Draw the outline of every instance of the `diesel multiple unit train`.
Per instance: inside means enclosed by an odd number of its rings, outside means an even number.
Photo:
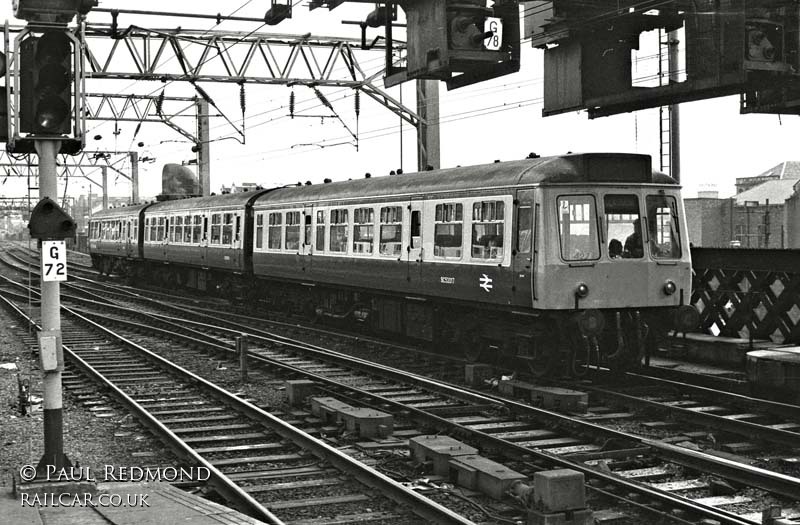
[[[102,272],[123,274],[169,286],[183,286],[288,311],[360,325],[380,333],[426,341],[437,349],[452,348],[472,360],[492,356],[517,366],[527,365],[538,374],[550,373],[557,363],[594,364],[630,365],[641,360],[670,329],[687,330],[697,317],[689,305],[691,280],[690,253],[679,186],[672,178],[652,170],[649,155],[594,153],[549,157],[324,184],[279,188],[122,207],[95,214],[90,223],[89,242],[93,264]]]

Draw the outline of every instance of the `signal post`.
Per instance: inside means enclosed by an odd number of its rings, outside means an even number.
[[[29,228],[31,238],[38,239],[41,252],[41,331],[39,335],[39,356],[43,379],[44,453],[37,467],[38,478],[45,478],[48,467],[60,470],[71,465],[64,452],[63,435],[62,376],[64,366],[61,336],[60,301],[60,281],[66,281],[66,239],[75,236],[76,225],[72,218],[58,206],[57,169],[57,154],[75,154],[83,149],[85,122],[83,97],[84,77],[80,35],[83,19],[78,17],[78,30],[74,32],[66,26],[78,15],[84,15],[96,4],[96,0],[18,0],[14,5],[16,17],[28,21],[28,26],[16,38],[12,57],[14,89],[6,93],[9,112],[9,131],[8,150],[13,153],[38,155],[40,201],[31,213]]]

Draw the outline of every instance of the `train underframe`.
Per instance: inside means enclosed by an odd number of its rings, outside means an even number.
[[[168,264],[93,257],[94,266],[103,272],[129,276],[136,283],[148,282],[163,288],[189,288],[250,305],[259,305],[264,309],[300,315],[311,321],[411,342],[421,342],[434,351],[451,353],[472,362],[485,362],[507,371],[522,370],[542,377],[555,375],[584,376],[594,367],[600,366],[618,370],[629,370],[645,364],[658,349],[670,330],[689,331],[696,325],[696,310],[687,306],[664,308],[631,308],[608,310],[521,311],[516,309],[430,298],[424,299],[365,290],[326,285],[259,279],[229,272]]]

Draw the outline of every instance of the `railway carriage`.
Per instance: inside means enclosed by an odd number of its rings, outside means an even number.
[[[241,275],[249,273],[252,235],[252,223],[248,221],[250,205],[263,191],[158,202],[148,207],[143,219],[142,246],[145,272],[158,275],[165,284],[173,283],[203,290],[219,290],[227,296],[241,283]]]
[[[626,154],[575,154],[343,182],[160,203],[147,208],[140,223],[143,258],[161,263],[160,273],[175,282],[269,303],[272,307],[303,312],[311,317],[354,322],[376,331],[431,342],[435,347],[451,346],[472,360],[488,354],[529,366],[538,373],[549,373],[557,363],[602,362],[620,365],[638,361],[671,328],[687,329],[697,318],[689,303],[691,273],[687,234],[679,187],[673,179],[651,170],[650,156]]]
[[[102,272],[108,274],[122,271],[134,260],[141,258],[140,245],[141,247],[139,223],[141,214],[148,204],[107,209],[97,213],[90,220],[88,237],[90,252],[94,266]]]

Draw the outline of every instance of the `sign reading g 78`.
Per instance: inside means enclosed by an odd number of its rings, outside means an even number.
[[[42,264],[41,273],[43,281],[67,281],[67,273],[66,246],[65,241],[42,241],[42,255],[41,260]]]

